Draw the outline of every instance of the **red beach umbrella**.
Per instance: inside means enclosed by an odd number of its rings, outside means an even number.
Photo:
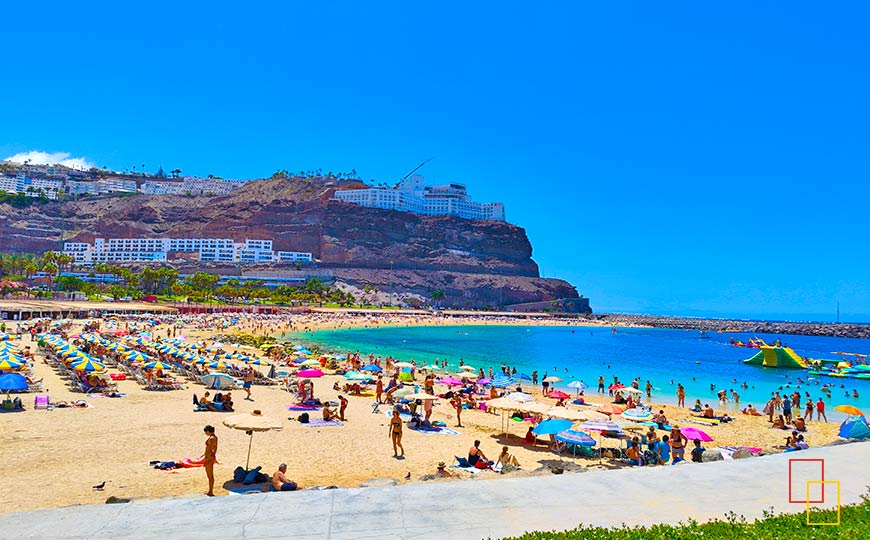
[[[548,393],[547,396],[551,398],[558,399],[566,399],[570,397],[569,395],[563,392],[558,390],[555,390]]]

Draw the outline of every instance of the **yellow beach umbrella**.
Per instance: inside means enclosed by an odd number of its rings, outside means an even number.
[[[71,366],[74,370],[79,371],[101,371],[105,370],[105,365],[95,361],[90,358],[84,358],[80,360],[72,363]]]

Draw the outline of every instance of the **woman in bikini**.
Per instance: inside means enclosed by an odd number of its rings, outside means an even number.
[[[399,457],[396,449],[401,449],[401,456],[404,456],[404,449],[401,442],[402,436],[402,421],[399,414],[399,411],[394,409],[392,418],[391,418],[389,426],[389,434],[392,441],[394,452],[394,457]]]
[[[216,437],[214,427],[210,425],[205,425],[204,432],[207,437],[205,447],[205,451],[203,455],[204,461],[204,466],[207,476],[209,485],[209,489],[206,495],[212,497],[214,496],[213,490],[214,484],[214,465],[216,462],[216,455],[218,444],[218,438]]]

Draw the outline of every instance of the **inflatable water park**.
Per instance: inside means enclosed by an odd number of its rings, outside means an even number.
[[[841,356],[841,359],[812,359],[802,357],[789,347],[785,347],[777,340],[776,345],[769,345],[757,338],[750,340],[751,345],[734,345],[739,346],[748,346],[760,350],[753,356],[743,361],[746,364],[772,368],[801,369],[809,369],[808,374],[816,376],[826,376],[838,378],[870,379],[870,366],[867,355],[858,353],[838,352],[831,353]]]

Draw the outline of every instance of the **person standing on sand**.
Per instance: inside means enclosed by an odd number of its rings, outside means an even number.
[[[685,388],[681,385],[683,384],[678,383],[677,393],[678,403],[678,407],[685,407]]]
[[[345,415],[345,411],[348,403],[348,401],[343,395],[339,395],[338,398],[340,403],[339,412],[339,417],[341,421],[346,421]]]
[[[394,457],[399,458],[398,449],[402,451],[401,456],[404,456],[404,449],[402,445],[402,422],[398,410],[394,408],[392,417],[389,424],[389,435],[392,441],[394,452]]]
[[[455,393],[452,402],[453,407],[455,408],[457,416],[457,427],[463,427],[461,423],[462,401],[458,393]]]
[[[247,394],[245,400],[251,400],[251,387],[254,380],[254,371],[252,367],[248,367],[245,372],[243,380],[243,387]]]
[[[378,375],[376,386],[376,399],[378,404],[382,403],[383,387],[383,379],[382,375]]]
[[[216,437],[214,427],[210,425],[206,425],[203,430],[207,437],[204,453],[202,457],[204,460],[204,466],[208,480],[209,488],[206,495],[210,497],[214,496],[213,490],[214,486],[214,466],[216,462],[216,454],[218,446],[218,438]]]
[[[826,424],[828,422],[826,417],[825,410],[825,404],[821,397],[820,397],[816,403],[816,415],[818,421],[821,421],[823,417]]]

